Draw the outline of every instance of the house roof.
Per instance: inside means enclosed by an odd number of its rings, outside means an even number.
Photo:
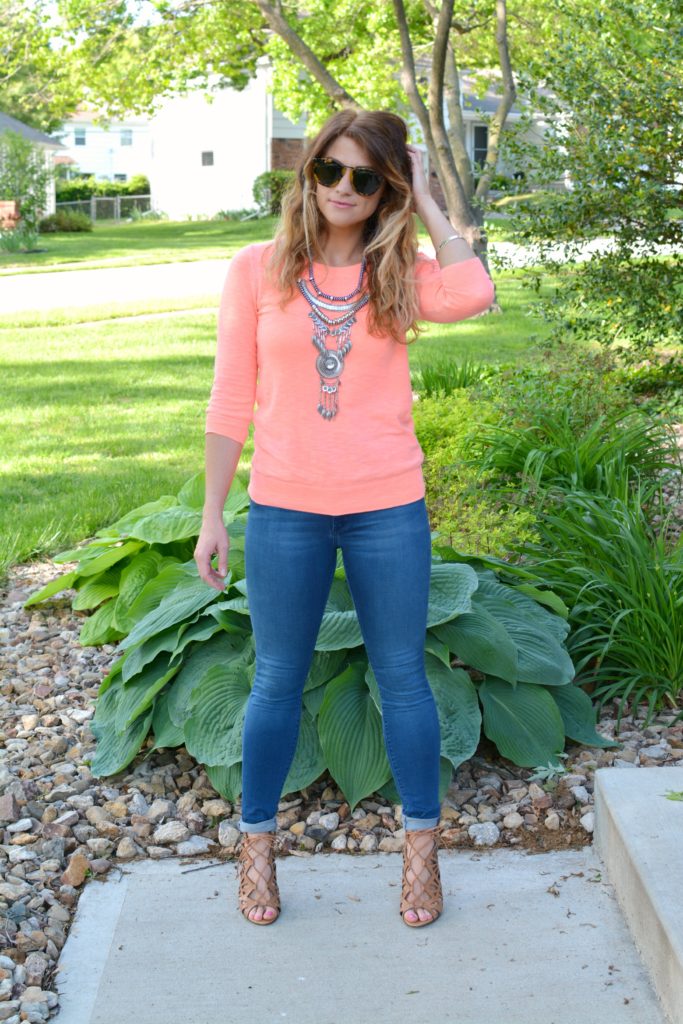
[[[51,136],[36,129],[1,111],[0,112],[0,133],[7,130],[11,130],[21,135],[28,140],[45,148],[54,149],[65,149],[66,147]]]

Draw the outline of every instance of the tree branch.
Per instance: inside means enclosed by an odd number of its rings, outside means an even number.
[[[255,0],[271,30],[281,37],[313,77],[330,97],[337,106],[361,110],[361,106],[328,71],[306,43],[289,24],[282,13],[280,2],[271,3],[266,0]]]

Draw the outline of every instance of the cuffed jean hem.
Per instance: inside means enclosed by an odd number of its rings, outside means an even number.
[[[404,816],[403,819],[404,828],[407,830],[415,830],[429,828],[438,825],[439,817],[435,817],[423,819],[409,816]]]
[[[239,831],[243,832],[258,833],[272,831],[276,831],[276,821],[275,817],[263,821],[251,824],[246,823],[241,819],[239,820],[238,827]]]

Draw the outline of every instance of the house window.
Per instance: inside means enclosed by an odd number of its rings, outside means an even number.
[[[122,174],[116,173],[113,177],[115,181],[125,182],[127,180],[127,176],[126,174]]]
[[[86,129],[83,127],[74,127],[74,144],[77,146],[84,146],[86,143]]]
[[[132,129],[120,129],[120,146],[132,146]]]
[[[214,156],[213,151],[203,151],[201,155],[202,162],[202,166],[214,166]]]
[[[488,146],[488,125],[474,125],[474,132],[473,161],[480,168],[484,167]]]

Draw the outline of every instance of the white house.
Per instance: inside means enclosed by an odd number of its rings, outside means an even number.
[[[8,130],[14,131],[28,140],[43,151],[46,167],[52,170],[56,154],[65,148],[57,139],[22,122],[0,111],[0,134]],[[51,176],[47,191],[47,200],[44,214],[48,215],[55,211],[55,189],[53,177]]]
[[[98,110],[87,104],[81,104],[56,134],[65,148],[60,162],[68,165],[72,171],[87,176],[93,175],[97,180],[125,181],[137,174],[149,175],[151,168],[151,151],[149,119],[145,117],[134,117],[111,121],[107,126],[97,123]]]

